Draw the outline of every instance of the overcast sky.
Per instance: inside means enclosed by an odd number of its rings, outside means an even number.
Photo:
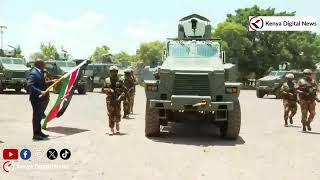
[[[180,18],[193,13],[197,13],[209,18],[215,26],[219,23],[225,20],[227,13],[232,13],[239,8],[250,7],[256,4],[262,8],[273,7],[278,11],[296,11],[298,16],[316,16],[320,25],[320,12],[318,0],[305,0],[301,1],[293,0],[243,0],[239,1],[231,0],[216,1],[210,0],[161,0],[157,1],[145,0],[46,0],[0,0],[0,25],[5,25],[9,28],[5,31],[4,38],[4,45],[15,45],[20,44],[24,54],[28,57],[33,52],[39,51],[40,42],[53,42],[59,49],[63,45],[64,49],[68,50],[74,58],[85,58],[89,57],[97,46],[105,44],[109,46],[112,52],[126,51],[131,54],[134,54],[140,43],[153,40],[164,40],[168,37],[174,37],[177,33],[177,23]]]

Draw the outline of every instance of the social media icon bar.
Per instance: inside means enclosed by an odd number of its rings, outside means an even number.
[[[28,149],[24,149],[20,151],[20,158],[24,160],[29,160],[31,157],[31,151]]]
[[[69,149],[63,149],[60,151],[60,155],[61,159],[66,160],[70,158],[71,157],[71,153]]]
[[[18,153],[19,155],[18,150],[19,149],[4,149],[3,152],[3,159],[6,160],[17,160],[18,158]]]
[[[54,160],[58,157],[58,153],[57,150],[53,149],[49,149],[47,152],[47,155],[48,159],[53,160]]]

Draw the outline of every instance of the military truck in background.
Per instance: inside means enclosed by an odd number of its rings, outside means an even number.
[[[85,71],[85,76],[89,77],[90,81],[88,91],[91,92],[95,89],[93,88],[101,88],[103,87],[105,83],[105,79],[109,77],[110,75],[109,69],[112,65],[116,65],[113,63],[93,63],[88,65]]]
[[[24,58],[14,58],[12,53],[1,50],[0,61],[0,93],[3,93],[3,90],[8,89],[13,89],[17,92],[21,92],[22,88],[26,89],[27,80],[26,79],[28,75],[29,71],[30,68],[26,67]]]
[[[146,105],[145,120],[145,134],[147,137],[158,136],[160,132],[160,126],[167,126],[169,122],[175,122],[181,120],[211,120],[220,130],[221,136],[228,139],[236,139],[239,135],[241,123],[241,111],[238,97],[240,92],[241,83],[236,82],[237,76],[237,70],[235,65],[226,63],[224,52],[221,49],[220,40],[211,38],[211,28],[210,21],[206,18],[196,14],[182,18],[178,27],[178,38],[168,39],[166,47],[166,56],[161,66],[156,73],[155,80],[145,80]]]
[[[303,78],[303,74],[301,70],[280,70],[276,71],[272,71],[266,76],[261,78],[256,81],[256,94],[257,98],[262,98],[266,95],[275,95],[276,99],[277,99],[281,98],[280,89],[282,85],[286,80],[285,76],[289,73],[292,73],[295,77],[295,81],[297,81],[302,78]],[[320,74],[317,70],[314,75],[317,80],[319,82]]]
[[[70,61],[54,60],[48,60],[50,61],[45,61],[45,64],[49,74],[49,79],[58,79],[63,75],[72,69],[77,66],[76,59],[75,61],[69,60]],[[86,94],[87,90],[87,79],[88,77],[82,74],[80,74],[80,78],[77,84],[77,88],[78,94]],[[58,85],[53,88],[53,92],[57,94],[58,93],[60,92],[60,85]],[[29,67],[32,68],[34,67],[34,63],[35,62],[31,61],[27,63],[28,68]]]

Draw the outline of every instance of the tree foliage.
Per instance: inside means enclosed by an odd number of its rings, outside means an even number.
[[[110,48],[108,46],[104,45],[100,47],[96,47],[95,51],[94,52],[90,57],[91,60],[94,61],[102,61],[103,56],[109,54],[109,52]]]
[[[50,42],[46,44],[42,43],[41,42],[40,48],[42,56],[43,54],[44,60],[56,59],[59,59],[59,55],[55,46]]]
[[[153,42],[142,43],[137,51],[136,55],[137,55],[136,61],[143,63],[146,65],[148,65],[152,63],[156,63],[161,61],[162,60],[163,52],[165,45],[165,43],[158,41],[151,41]]]

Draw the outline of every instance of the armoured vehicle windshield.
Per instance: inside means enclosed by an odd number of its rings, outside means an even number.
[[[215,42],[197,41],[170,41],[168,44],[168,50],[169,56],[178,57],[218,57],[219,53],[219,43]]]
[[[60,67],[76,67],[76,63],[72,61],[65,62],[63,61],[61,62],[56,62],[57,66]]]
[[[24,64],[23,60],[22,60],[18,58],[0,58],[1,63],[6,64]]]
[[[280,77],[284,76],[287,72],[283,71],[271,71],[270,75],[273,76],[280,76]]]

